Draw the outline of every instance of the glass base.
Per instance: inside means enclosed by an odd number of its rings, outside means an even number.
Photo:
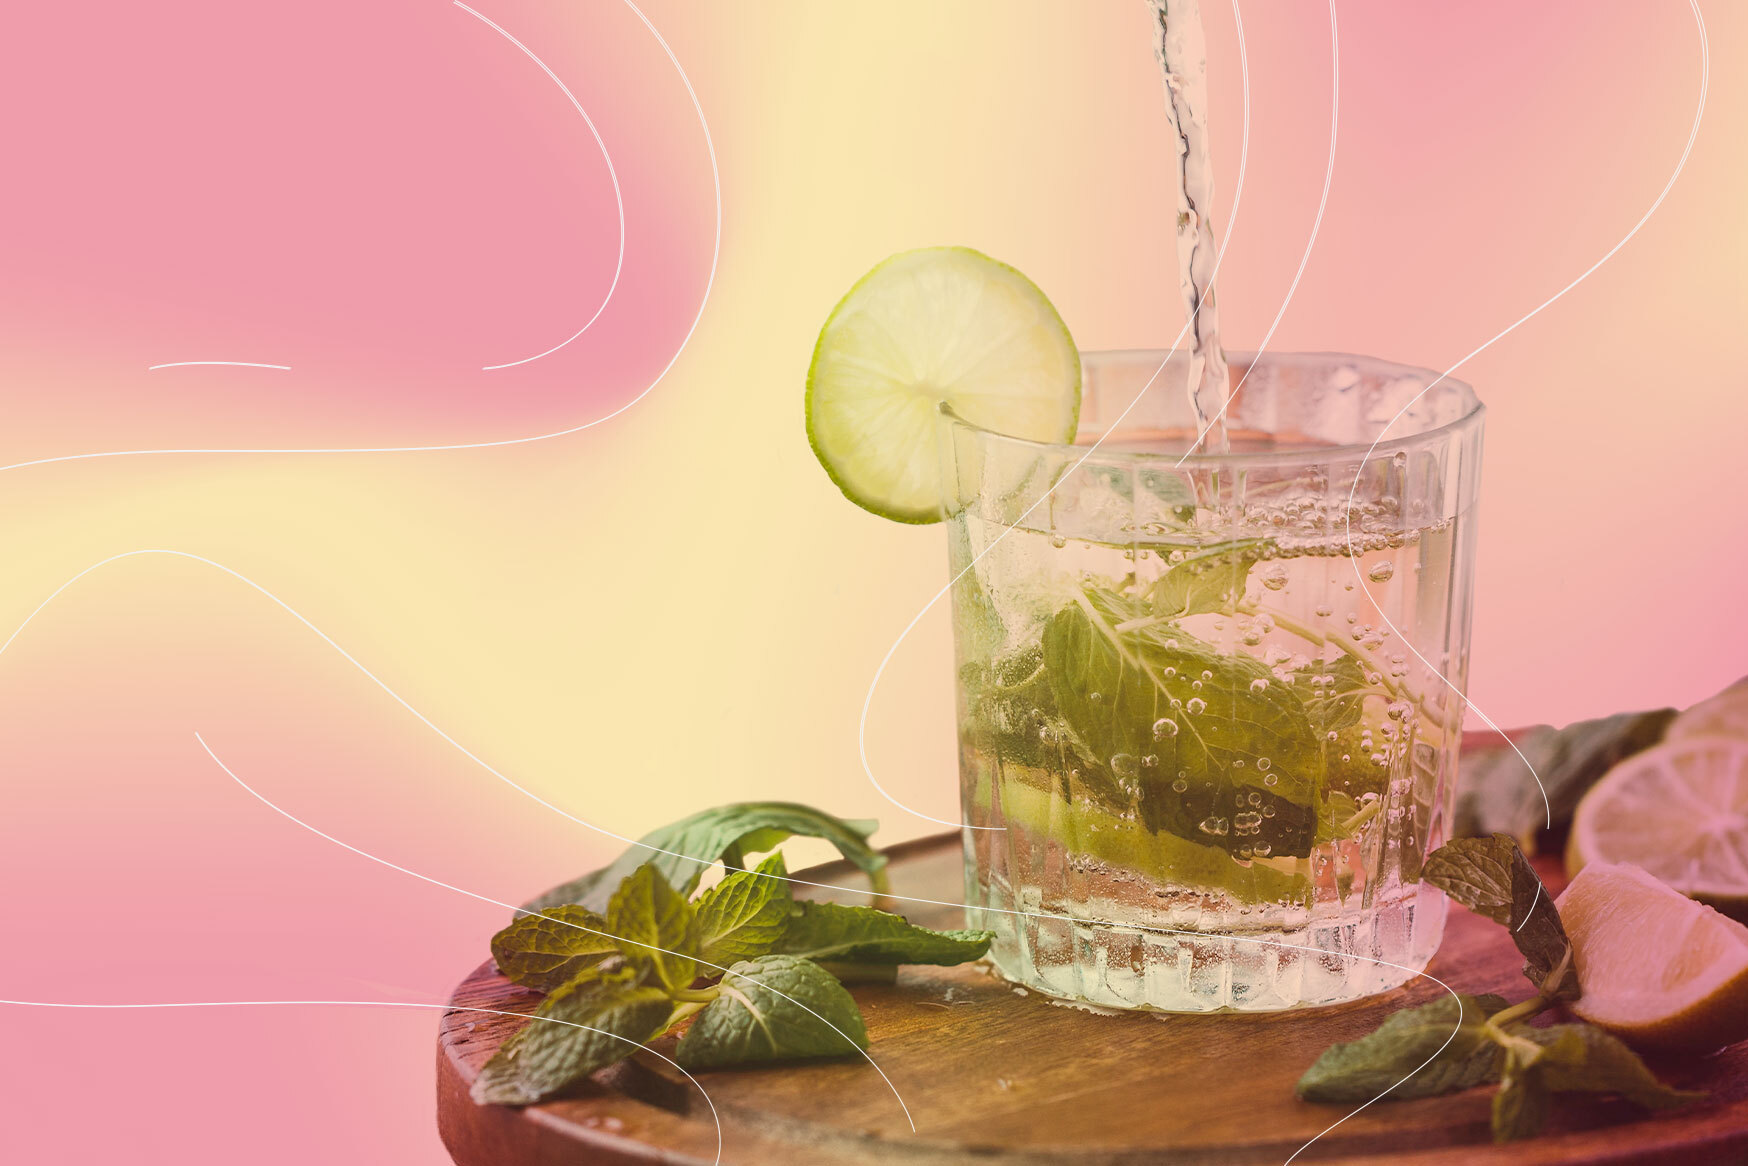
[[[1223,1011],[1270,1011],[1337,1004],[1384,992],[1411,980],[1425,968],[1442,935],[1446,901],[1437,892],[1407,895],[1396,902],[1328,919],[1246,919],[1233,914],[1230,931],[1211,932],[1221,921],[1202,917],[1194,930],[1151,919],[1143,926],[1083,921],[1112,917],[1118,904],[1089,901],[1073,908],[1074,920],[1020,902],[1000,883],[978,888],[973,878],[968,902],[982,904],[967,911],[970,926],[997,933],[989,955],[997,972],[1011,982],[1066,1001],[1108,1009],[1193,1013]]]

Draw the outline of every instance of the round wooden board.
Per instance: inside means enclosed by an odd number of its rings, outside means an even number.
[[[867,1166],[874,1163],[1262,1163],[1279,1166],[1346,1111],[1296,1100],[1293,1083],[1326,1046],[1370,1032],[1391,1011],[1441,995],[1428,979],[1350,1006],[1272,1014],[1098,1016],[1024,994],[976,967],[906,967],[895,985],[853,987],[868,1024],[870,1050],[892,1087],[863,1059],[846,1059],[699,1074],[722,1123],[721,1162],[770,1166]],[[438,1062],[439,1123],[444,1140],[458,1166],[554,1166],[580,1164],[712,1163],[717,1136],[705,1098],[672,1067],[647,1053],[606,1071],[572,1097],[521,1110],[472,1104],[467,1090],[482,1064],[523,1021],[465,1010],[532,1011],[540,997],[505,981],[488,962],[461,984],[441,1022]],[[1489,1141],[1489,1090],[1371,1106],[1319,1138],[1296,1161],[1434,1164],[1748,1163],[1748,1044],[1706,1058],[1653,1061],[1660,1078],[1679,1087],[1706,1090],[1709,1100],[1676,1112],[1649,1115],[1622,1100],[1562,1095],[1542,1137],[1498,1148]],[[1527,997],[1519,960],[1504,929],[1457,908],[1430,973],[1465,992]],[[896,893],[954,901],[963,889],[958,835],[942,835],[893,848],[891,868]],[[932,927],[962,926],[958,909],[906,905],[906,915]],[[852,868],[834,863],[804,877],[856,886]],[[1552,890],[1562,885],[1556,862],[1537,863]],[[893,1089],[901,1093],[915,1123],[913,1132]],[[672,1037],[654,1046],[672,1055]]]

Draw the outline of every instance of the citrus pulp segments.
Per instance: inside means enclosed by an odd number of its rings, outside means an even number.
[[[1574,948],[1582,995],[1569,1006],[1580,1016],[1644,1046],[1699,1051],[1748,1038],[1748,928],[1702,904],[1691,901],[1635,865],[1595,862],[1585,868],[1555,902]]]
[[[940,405],[946,403],[967,422],[1002,433],[1039,442],[1066,442],[1074,437],[1080,401],[1080,361],[1068,329],[1039,289],[1016,270],[968,248],[950,247],[903,252],[874,267],[838,304],[822,329],[809,371],[806,408],[810,443],[831,478],[853,502],[887,518],[916,523],[937,522],[943,515],[943,470],[937,435]]]
[[[1683,893],[1726,903],[1748,899],[1748,740],[1718,736],[1696,736],[1670,742],[1626,759],[1607,774],[1581,801],[1573,822],[1569,867],[1595,862],[1631,862]]]

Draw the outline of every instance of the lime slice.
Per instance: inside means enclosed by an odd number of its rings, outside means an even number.
[[[943,469],[937,438],[939,408],[944,402],[969,423],[1009,435],[1044,442],[1070,442],[1076,430],[1081,388],[1079,357],[1068,329],[1042,292],[1020,272],[966,247],[941,247],[899,253],[875,267],[838,303],[820,333],[808,374],[806,409],[809,442],[830,477],[853,503],[884,517],[910,523],[931,523],[943,518]]]
[[[1582,995],[1568,1006],[1578,1015],[1643,1047],[1702,1052],[1748,1038],[1748,928],[1708,907],[1689,900],[1634,865],[1598,863],[1584,869],[1555,901],[1573,948]]]
[[[1613,768],[1579,801],[1565,858],[1573,874],[1593,863],[1634,863],[1683,894],[1706,901],[1739,918],[1748,911],[1748,740],[1719,736],[1694,736],[1665,744],[1630,757]]]
[[[1744,678],[1717,694],[1679,714],[1669,726],[1665,735],[1666,739],[1673,740],[1694,736],[1727,735],[1748,739],[1748,678]]]

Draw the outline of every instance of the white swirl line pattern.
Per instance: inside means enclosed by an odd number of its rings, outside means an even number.
[[[196,360],[161,363],[149,366],[147,371],[179,367],[209,366],[243,367],[290,371],[290,366],[266,363],[238,361]]]
[[[526,364],[557,352],[583,335],[600,317],[612,300],[623,270],[626,245],[625,210],[623,195],[610,153],[596,125],[572,92],[551,68],[523,42],[492,20],[460,0],[452,0],[453,5],[474,16],[498,33],[532,60],[564,94],[584,121],[600,150],[612,184],[616,203],[619,235],[618,252],[615,268],[606,295],[591,317],[572,335],[540,353],[517,360],[484,366],[482,371],[494,371]]]
[[[1698,7],[1697,3],[1692,3],[1694,13],[1699,25],[1699,30],[1701,42],[1702,63],[1701,86],[1700,100],[1699,104],[1700,108],[1695,117],[1694,125],[1687,144],[1687,148],[1683,152],[1681,160],[1676,169],[1675,174],[1671,176],[1663,191],[1658,197],[1656,201],[1641,219],[1621,242],[1616,244],[1605,256],[1570,284],[1544,302],[1527,315],[1512,325],[1503,332],[1478,348],[1467,356],[1463,358],[1463,361],[1459,361],[1457,365],[1453,365],[1444,375],[1448,375],[1463,363],[1502,336],[1516,327],[1537,313],[1570,290],[1599,267],[1605,261],[1623,246],[1639,229],[1661,203],[1674,183],[1676,176],[1678,176],[1682,167],[1685,163],[1692,146],[1694,139],[1697,135],[1700,117],[1703,112],[1706,89],[1708,83],[1709,71],[1709,46],[1707,40],[1703,18]],[[346,658],[361,670],[365,672],[367,676],[371,676],[373,680],[377,679],[367,671],[354,659],[335,644],[322,633],[311,625],[299,615],[269,593],[251,581],[231,570],[210,560],[203,559],[199,556],[186,554],[185,552],[165,551],[137,551],[135,552],[129,552],[124,555],[115,556],[110,559],[104,560],[105,563],[112,561],[116,558],[122,558],[138,554],[154,553],[176,555],[181,555],[184,557],[193,558],[207,563],[231,574],[242,580],[258,590],[261,590],[276,602],[289,611],[308,626],[338,651]],[[0,645],[0,652],[3,652],[11,643],[36,614],[42,610],[52,599],[78,578],[99,566],[103,565],[103,563],[98,563],[82,572],[72,580],[70,580],[55,592],[36,609],[26,620],[24,625],[20,625],[20,628],[16,631],[8,639],[4,645]],[[479,759],[458,745],[439,730],[435,730],[435,726],[430,726],[430,722],[427,721],[409,706],[406,706],[406,702],[400,698],[378,679],[377,683],[394,698],[405,706],[429,726],[433,728],[434,731],[438,731],[441,736],[472,759],[483,766],[485,765]],[[38,1002],[16,1001],[0,1001],[0,1003],[8,1003],[33,1006],[48,1007],[87,1007],[84,1005],[66,1005],[44,1004]],[[200,1006],[198,1005],[160,1005],[146,1004],[144,1005],[122,1005],[114,1007],[173,1007]],[[586,826],[590,828],[599,830],[599,828],[575,818],[568,814],[566,814],[562,811],[558,811],[565,816]],[[1333,1129],[1343,1121],[1347,1120],[1347,1116],[1333,1124],[1317,1136],[1319,1137]],[[923,900],[902,896],[893,896],[896,898],[900,898],[906,901],[925,902],[938,902],[931,900]],[[188,451],[191,452],[294,452],[292,451]],[[543,799],[540,799],[535,795],[524,790],[523,792],[528,796],[552,808],[556,809],[556,807],[551,807],[549,803],[545,803]],[[420,1007],[421,1005],[402,1004],[392,1003],[384,1003],[383,1006],[416,1007]],[[612,834],[611,832],[602,830],[601,832],[625,841],[631,841],[635,842],[635,840],[624,839],[623,836]],[[1451,992],[1451,989],[1435,978],[1428,975],[1427,978],[1439,983],[1447,992]],[[805,880],[790,879],[789,882],[802,883],[805,885],[824,885],[822,884],[813,884],[805,883]],[[1374,1102],[1368,1102],[1354,1111],[1356,1114]],[[1301,1151],[1296,1151],[1292,1158],[1287,1159],[1289,1163],[1301,1153],[1305,1147],[1301,1147]],[[256,1003],[286,1003],[284,1002],[234,1002],[239,1004]],[[1435,1053],[1433,1057],[1428,1059],[1421,1067],[1435,1059],[1438,1053]],[[521,786],[516,786],[514,782],[509,782],[512,786],[520,790]],[[423,1007],[445,1007],[436,1005],[423,1005]],[[1014,914],[1018,914],[1022,915],[1031,913],[1019,912],[1011,912]],[[346,1002],[314,1002],[317,1003],[348,1003]],[[496,770],[491,770],[489,766],[485,766],[491,772],[496,774]],[[962,904],[944,904],[942,905],[962,906]],[[92,1005],[89,1007],[106,1007],[102,1005]],[[353,1002],[356,1003],[363,1003],[367,1004],[379,1002]],[[45,459],[48,460],[71,460],[69,459]],[[104,455],[82,455],[85,456],[106,456]],[[322,452],[342,452],[340,451],[319,451]],[[1370,961],[1372,962],[1385,963],[1385,961]],[[233,1002],[219,1002],[222,1004],[228,1004]],[[159,452],[157,451],[137,451],[140,452]],[[181,451],[162,451],[165,452],[183,452]],[[650,847],[653,850],[659,850],[659,848]],[[1306,1145],[1307,1147],[1312,1143],[1307,1141]],[[503,443],[486,443],[489,444],[505,444]],[[19,468],[17,467],[2,467],[5,468]],[[1277,945],[1276,946],[1292,946],[1290,945]],[[1365,959],[1368,957],[1358,957],[1357,958]],[[1427,975],[1423,971],[1420,975]],[[39,464],[37,463],[23,463],[26,464]],[[1312,1138],[1313,1143],[1317,1138]],[[1405,412],[1407,407],[1405,406],[1403,411]],[[1387,965],[1395,967],[1399,965]],[[1441,1046],[1440,1052],[1442,1052],[1443,1046]],[[1257,942],[1268,942],[1266,941],[1254,941]],[[1398,418],[1402,415],[1399,412]],[[528,439],[532,441],[538,439]],[[1429,384],[1428,389],[1432,388]],[[1350,502],[1352,496],[1350,493]],[[502,774],[496,775],[502,777]],[[1454,1038],[1455,1032],[1452,1033]],[[422,878],[425,876],[417,876]],[[1427,390],[1422,390],[1423,393]],[[1350,1113],[1349,1117],[1353,1116]],[[670,50],[670,56],[672,55]],[[1228,233],[1230,233],[1230,227]],[[1395,419],[1392,422],[1393,425]]]
[[[577,425],[545,433],[497,440],[422,445],[341,447],[191,447],[103,451],[45,457],[0,466],[0,472],[65,462],[130,457],[187,455],[327,455],[442,452],[507,447],[546,441],[579,433],[616,418],[642,401],[668,374],[681,357],[702,320],[712,293],[720,261],[723,213],[721,178],[713,138],[694,86],[665,38],[633,0],[623,0],[661,47],[684,86],[699,121],[711,169],[715,210],[714,239],[707,279],[696,314],[670,360],[637,395],[606,414]]]
[[[1360,591],[1367,592],[1354,551],[1351,533],[1352,508],[1363,469],[1390,428],[1428,391],[1472,358],[1555,302],[1597,270],[1632,239],[1661,205],[1686,165],[1702,121],[1709,84],[1709,41],[1702,13],[1696,0],[1690,0],[1699,38],[1700,58],[1699,94],[1689,136],[1673,171],[1655,200],[1628,232],[1599,259],[1569,283],[1448,368],[1401,408],[1385,425],[1360,462],[1347,503],[1347,533],[1349,556]],[[1489,728],[1502,737],[1524,763],[1542,792],[1548,823],[1551,827],[1551,808],[1545,787],[1529,760],[1503,730],[1397,632],[1398,637],[1423,664],[1461,699]],[[1384,614],[1380,605],[1374,603],[1380,618],[1393,632],[1397,631]],[[1321,1137],[1355,1114],[1348,1114],[1316,1136]],[[1357,1113],[1387,1095],[1387,1090],[1353,1112]],[[1539,903],[1540,883],[1529,912]],[[1529,921],[1530,913],[1526,912],[1518,931]],[[1288,1166],[1305,1147],[1287,1160]]]
[[[691,856],[651,845],[602,827],[558,807],[499,771],[444,732],[336,642],[278,596],[232,568],[190,552],[160,549],[144,549],[116,555],[91,565],[65,582],[37,606],[0,646],[1,656],[52,601],[83,577],[109,563],[138,556],[157,555],[186,559],[213,567],[258,592],[296,619],[451,747],[515,791],[539,805],[595,833],[663,855],[714,863],[717,856]],[[225,772],[258,799],[297,824],[346,849],[408,875],[476,899],[520,910],[399,866],[343,842],[295,818],[254,791],[228,768]],[[1101,920],[1000,908],[983,908],[990,913],[1022,918],[1059,919],[1091,924]],[[1429,974],[1376,958],[1357,954],[1349,958],[1426,977],[1454,996],[1449,986]],[[1324,949],[1234,935],[1235,940],[1283,950],[1294,950],[1314,954],[1325,954]],[[966,903],[887,893],[886,897],[895,901],[964,909]],[[834,890],[857,890],[853,888],[792,877],[766,874],[762,877],[775,878],[792,885]],[[1141,925],[1145,932],[1203,938],[1200,932]],[[197,739],[215,763],[225,768],[197,733]],[[899,1101],[909,1121],[910,1112],[900,1096]],[[1437,1057],[1437,1052],[1414,1071],[1416,1072]]]
[[[894,797],[876,777],[867,752],[867,723],[875,693],[891,660],[918,624],[961,579],[1055,492],[1054,483],[1018,517],[931,597],[903,629],[879,662],[867,689],[858,724],[858,752],[867,781],[887,801],[912,816],[953,828],[997,832],[1005,829],[940,818],[912,808]],[[1238,0],[1233,0],[1243,99],[1243,118],[1238,173],[1234,189],[1234,198],[1207,291],[1212,293],[1237,220],[1247,165],[1250,122],[1250,93],[1248,63],[1242,20]],[[1150,389],[1189,330],[1193,321],[1186,321],[1159,366],[1125,409],[1112,423],[1062,475],[1059,483],[1092,456],[1121,424]]]
[[[710,1110],[716,1133],[717,1147],[714,1163],[721,1166],[722,1132],[720,1117],[709,1094],[693,1076],[670,1058],[627,1037],[577,1022],[504,1010],[426,1002],[331,999],[198,1001],[119,1003],[81,1002],[49,1002],[26,1000],[0,999],[0,1005],[41,1009],[88,1010],[152,1010],[280,1007],[355,1007],[432,1010],[450,1014],[462,1012],[511,1017],[581,1029],[631,1044],[671,1065],[699,1090]]]
[[[238,785],[267,807],[298,826],[339,847],[403,874],[478,901],[501,907],[517,915],[529,914],[515,905],[467,890],[402,866],[351,845],[298,818],[251,787],[215,754],[200,733],[195,732],[195,739],[215,764]],[[698,965],[731,976],[758,984],[807,1012],[844,1039],[846,1045],[854,1047],[855,1043],[846,1033],[806,1004],[756,977],[693,956]],[[559,920],[575,929],[657,953],[680,956],[686,954],[592,928],[567,920]],[[908,1106],[888,1076],[865,1050],[855,1049],[884,1080],[897,1100],[913,1132],[917,1129]]]

